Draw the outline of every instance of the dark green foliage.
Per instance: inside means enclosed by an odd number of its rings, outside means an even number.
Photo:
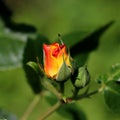
[[[0,0],[0,16],[4,22],[6,27],[11,29],[12,30],[16,32],[21,32],[25,33],[36,32],[36,28],[30,25],[23,23],[15,23],[12,19],[12,15],[13,13],[11,9],[10,11],[10,7],[9,9],[4,0]]]
[[[109,108],[116,113],[120,113],[120,83],[115,81],[109,81],[106,85],[104,91],[104,93],[105,101]]]
[[[81,53],[89,53],[97,48],[99,44],[99,41],[101,37],[104,33],[114,22],[112,22],[114,21],[110,22],[96,30],[92,33],[87,36],[86,35],[84,39],[83,37],[83,40],[77,43],[73,46],[72,46],[70,50],[72,52],[70,53],[74,55],[74,56]]]
[[[70,53],[72,57],[76,60],[78,68],[79,66],[80,68],[80,66],[85,64],[89,55],[93,50],[97,49],[99,45],[99,41],[101,37],[106,31],[114,22],[112,21],[99,28],[93,32],[92,33],[86,32],[82,32],[82,31],[71,33],[62,37],[63,41],[67,46],[68,43],[68,48],[70,49]]]
[[[26,65],[28,63],[26,62],[32,61],[37,62],[36,59],[36,57],[38,57],[41,65],[43,60],[43,55],[42,51],[43,53],[42,47],[43,43],[48,43],[47,37],[46,39],[45,37],[41,35],[42,36],[38,35],[40,36],[36,36],[38,37],[34,40],[30,38],[28,40],[26,44],[26,46],[24,52],[23,63],[23,67],[25,71],[27,78],[28,83],[29,83],[32,88],[32,89],[34,92],[35,93],[39,93],[42,89],[42,88],[41,84],[40,79],[42,79],[42,75],[41,75],[37,73],[30,67]]]
[[[59,115],[60,113],[63,117],[64,115],[64,118],[71,120],[87,120],[85,113],[75,104],[66,104],[68,105],[63,105],[59,110],[58,108]]]

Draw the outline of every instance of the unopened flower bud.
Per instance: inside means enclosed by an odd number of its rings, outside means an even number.
[[[63,81],[69,78],[72,72],[72,66],[70,60],[70,56],[67,52],[67,48],[66,48],[65,44],[61,44],[61,45],[58,43],[52,43],[54,44],[48,45],[44,44],[43,46],[44,60],[44,69],[45,73],[48,77],[53,79],[57,81]]]
[[[86,66],[82,66],[84,67],[80,67],[78,70],[78,73],[75,81],[74,82],[74,86],[79,88],[83,88],[84,87],[88,84],[90,80],[90,76]]]

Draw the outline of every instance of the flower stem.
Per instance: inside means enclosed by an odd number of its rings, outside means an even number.
[[[47,90],[51,91],[54,95],[56,95],[59,100],[62,99],[62,94],[58,92],[56,88],[47,80],[46,79],[48,78],[42,80],[43,87],[44,86]]]
[[[37,119],[38,120],[44,120],[51,115],[54,111],[58,109],[62,104],[59,100],[57,103],[50,108],[49,108],[47,112],[43,113],[44,114]]]
[[[64,88],[64,86],[65,82],[61,82],[60,85],[60,91],[63,95],[64,93],[65,86]]]
[[[97,90],[93,91],[85,95],[81,96],[81,98],[79,99],[86,98],[87,98],[93,95],[98,93],[99,91],[100,90]]]
[[[101,86],[100,88],[96,90],[86,94],[81,95],[76,98],[76,100],[80,100],[84,98],[88,98],[92,96],[93,95],[94,95],[103,91],[104,87],[105,86]]]
[[[79,90],[79,88],[75,87],[75,88],[73,92],[73,98],[76,98],[78,94]]]
[[[38,95],[36,95],[26,110],[20,120],[27,120],[29,116],[38,103],[40,99],[40,96]]]

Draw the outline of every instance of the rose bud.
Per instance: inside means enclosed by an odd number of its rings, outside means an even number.
[[[63,81],[69,78],[72,72],[72,68],[70,60],[71,59],[69,54],[67,53],[67,49],[65,45],[65,44],[60,45],[59,43],[54,43],[49,45],[45,44],[43,46],[43,51],[44,55],[43,57],[44,61],[43,59],[44,63],[44,69],[45,73],[48,77],[53,79],[57,81]]]
[[[88,84],[90,81],[90,75],[87,69],[87,66],[82,66],[84,67],[80,67],[78,70],[78,74],[75,81],[74,82],[74,86],[78,88],[84,88],[87,84],[88,86]]]

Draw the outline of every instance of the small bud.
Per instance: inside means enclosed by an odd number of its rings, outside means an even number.
[[[86,66],[82,66],[84,67],[80,67],[78,70],[78,73],[75,81],[74,82],[74,86],[79,88],[83,88],[84,87],[88,84],[90,80],[90,76]]]

